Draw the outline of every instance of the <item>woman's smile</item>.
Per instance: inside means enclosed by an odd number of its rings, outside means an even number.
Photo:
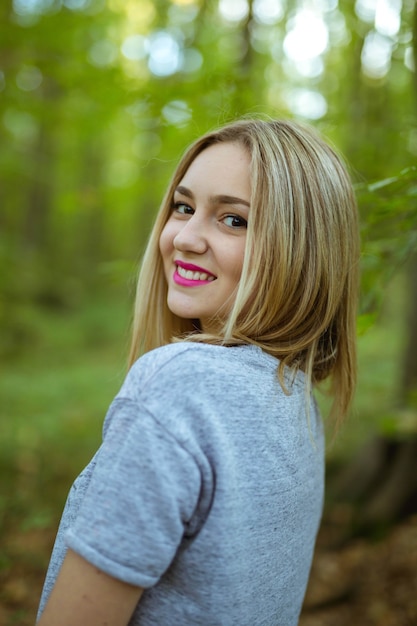
[[[207,270],[191,264],[176,260],[175,262],[176,268],[173,279],[176,283],[185,286],[197,286],[214,281],[217,278]]]

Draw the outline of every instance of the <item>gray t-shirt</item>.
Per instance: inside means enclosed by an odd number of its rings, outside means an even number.
[[[293,626],[297,625],[310,569],[316,536],[322,510],[324,482],[324,444],[321,420],[313,398],[307,415],[304,375],[300,372],[291,385],[291,394],[286,396],[277,379],[278,361],[255,346],[226,347],[184,342],[161,347],[141,357],[129,372],[106,417],[102,446],[75,482],[69,494],[45,582],[39,613],[43,610],[68,547],[113,577],[146,588],[130,622],[130,626]]]

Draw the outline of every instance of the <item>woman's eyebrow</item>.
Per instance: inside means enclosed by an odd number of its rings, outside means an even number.
[[[194,196],[192,192],[187,188],[183,186],[180,185],[176,187],[175,192],[185,196],[191,199],[194,199]]]
[[[209,201],[215,204],[217,203],[222,204],[241,204],[245,206],[250,207],[250,203],[247,201],[241,198],[234,196],[219,194],[221,195],[211,196]]]
[[[220,195],[210,196],[209,201],[213,204],[232,204],[230,205],[240,204],[245,206],[250,207],[250,203],[247,201],[239,197],[225,194],[218,194]],[[191,190],[181,185],[176,188],[175,192],[185,196],[191,199],[194,199],[194,195]]]

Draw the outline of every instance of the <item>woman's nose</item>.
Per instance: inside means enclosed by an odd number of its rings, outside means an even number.
[[[174,238],[173,243],[176,249],[183,252],[194,252],[198,254],[202,254],[207,250],[206,227],[204,220],[200,219],[194,214],[185,222],[183,222],[181,227]]]

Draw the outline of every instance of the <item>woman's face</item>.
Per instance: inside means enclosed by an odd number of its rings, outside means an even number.
[[[240,144],[229,142],[212,145],[199,154],[191,164],[175,191],[171,214],[161,234],[159,243],[168,287],[168,307],[174,314],[187,319],[199,319],[204,331],[209,331],[212,318],[224,318],[232,307],[242,271],[251,194],[250,175],[250,155]]]

